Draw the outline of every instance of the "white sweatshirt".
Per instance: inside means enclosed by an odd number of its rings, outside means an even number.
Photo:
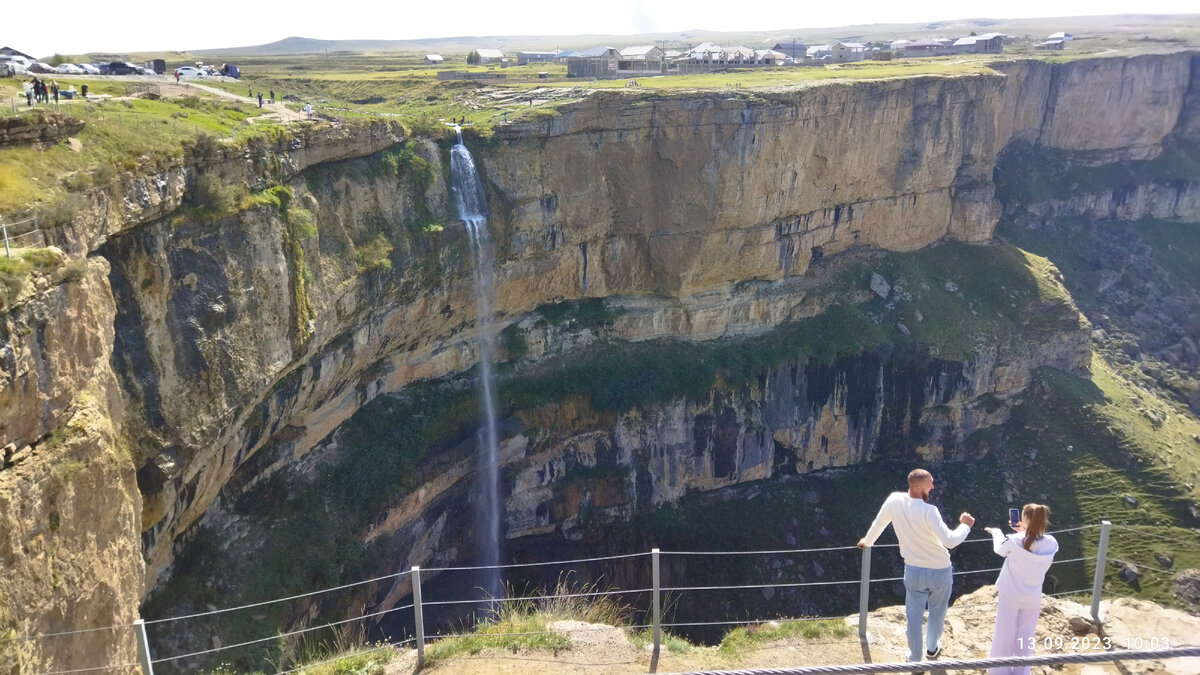
[[[1027,551],[1023,545],[1025,533],[1017,533],[1005,538],[1003,533],[998,529],[992,529],[994,552],[1006,558],[996,583],[1000,600],[1013,607],[1022,608],[1035,608],[1040,606],[1042,595],[1042,588],[1045,576],[1059,548],[1056,540],[1053,536],[1046,534],[1033,542],[1032,549]]]
[[[868,546],[872,546],[889,523],[893,526],[899,543],[901,555],[907,565],[930,569],[943,569],[951,566],[949,549],[961,544],[969,534],[970,528],[964,524],[959,524],[953,531],[945,524],[937,508],[921,499],[909,496],[907,492],[894,492],[886,499],[864,538]]]

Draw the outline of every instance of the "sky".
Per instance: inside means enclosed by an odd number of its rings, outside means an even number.
[[[1196,13],[1200,9],[1195,0],[1008,0],[986,3],[958,0],[793,2],[776,0],[756,4],[726,0],[629,0],[502,3],[492,0],[459,0],[447,3],[425,0],[293,0],[226,2],[98,2],[94,0],[58,0],[50,4],[18,0],[6,6],[0,26],[0,46],[10,46],[37,57],[90,52],[179,51],[263,44],[290,36],[326,39],[405,39],[476,35],[520,35],[625,34],[695,30],[764,31],[880,23],[910,23],[967,18],[1008,18],[1095,15],[1127,13],[1156,14]]]

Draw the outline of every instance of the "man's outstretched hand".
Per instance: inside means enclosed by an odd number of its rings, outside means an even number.
[[[968,526],[968,527],[972,527],[975,522],[975,518],[968,513],[965,512],[960,515],[959,522]]]

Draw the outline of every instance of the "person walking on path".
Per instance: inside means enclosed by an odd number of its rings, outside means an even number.
[[[306,103],[305,109],[304,109],[306,114],[308,118],[311,118],[313,109],[311,103]]]
[[[27,103],[27,107],[32,107],[33,103],[32,99],[33,93],[33,88],[30,82],[26,81],[22,83],[23,90]]]
[[[271,104],[275,104],[275,95],[273,90],[270,90],[269,93],[269,99],[268,99]]]
[[[55,104],[59,104],[59,88],[56,81],[53,81],[50,88],[52,94],[54,99]]]
[[[257,95],[258,103],[258,107],[261,108],[263,107],[263,97],[261,92],[260,91]]]
[[[937,507],[927,502],[934,488],[933,475],[922,469],[914,469],[907,476],[908,492],[894,492],[888,496],[866,534],[857,544],[860,549],[873,545],[888,524],[892,525],[898,539],[900,552],[905,564],[903,577],[906,595],[908,662],[922,662],[922,644],[923,620],[928,609],[928,628],[924,643],[924,658],[936,659],[942,652],[941,638],[953,582],[953,570],[948,549],[955,548],[966,539],[975,520],[968,512],[961,513],[958,527],[952,530],[946,526]]]
[[[1023,507],[1020,521],[1015,527],[1016,533],[1006,538],[1000,528],[984,528],[992,536],[994,551],[1005,559],[997,580],[998,606],[990,657],[1025,656],[1033,654],[1037,621],[1040,614],[1044,579],[1059,547],[1054,537],[1045,533],[1048,525],[1049,507],[1031,502]],[[1031,667],[988,668],[988,675],[1029,675]]]

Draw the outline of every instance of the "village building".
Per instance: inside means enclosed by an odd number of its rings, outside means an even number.
[[[889,47],[892,51],[901,52],[910,44],[912,44],[912,40],[902,39],[897,40],[893,41],[889,44]]]
[[[727,53],[725,49],[713,43],[702,43],[683,55],[676,61],[679,74],[703,73],[724,70],[727,66]]]
[[[828,44],[809,46],[805,54],[805,58],[810,61],[831,59],[833,54],[833,46]]]
[[[755,65],[764,66],[778,66],[783,65],[793,58],[787,54],[773,49],[761,49],[755,51]]]
[[[0,57],[19,57],[31,62],[36,61],[34,57],[7,46],[0,48]]]
[[[618,70],[619,75],[635,77],[665,74],[667,67],[664,50],[656,45],[636,46],[625,48],[619,51]]]
[[[441,55],[437,54],[426,54],[424,58],[424,65],[441,65],[444,63],[444,59]]]
[[[580,52],[576,50],[569,50],[567,51],[561,51],[557,53],[554,60],[559,63],[566,63],[569,58],[576,57],[578,56]]]
[[[1004,34],[994,32],[976,36],[968,36],[960,38],[952,43],[952,47],[955,53],[986,53],[995,54],[1002,53]]]
[[[1065,41],[1062,39],[1050,39],[1036,45],[1036,49],[1051,50],[1063,50],[1065,47]]]
[[[1052,34],[1048,36],[1047,40],[1060,40],[1066,42],[1074,40],[1074,37],[1069,33],[1064,32],[1060,31]]]
[[[832,55],[835,62],[853,62],[865,60],[868,51],[866,46],[860,43],[854,42],[839,42],[833,46]]]
[[[553,62],[558,52],[550,51],[522,51],[517,53],[517,59],[518,65],[525,65],[529,63],[542,62],[548,63]]]
[[[617,72],[620,55],[616,49],[608,46],[602,46],[580,51],[574,56],[567,58],[567,76],[600,79],[613,79],[619,77]]]
[[[780,42],[775,44],[771,49],[771,51],[777,52],[798,61],[805,58],[808,46],[798,41],[793,40],[792,42]]]
[[[508,61],[507,57],[498,49],[477,49],[474,53],[478,55],[478,64],[483,65],[497,63],[503,65],[507,65]]]
[[[904,55],[908,57],[914,57],[937,56],[951,53],[952,49],[952,42],[944,39],[921,39],[912,42],[904,47]]]

